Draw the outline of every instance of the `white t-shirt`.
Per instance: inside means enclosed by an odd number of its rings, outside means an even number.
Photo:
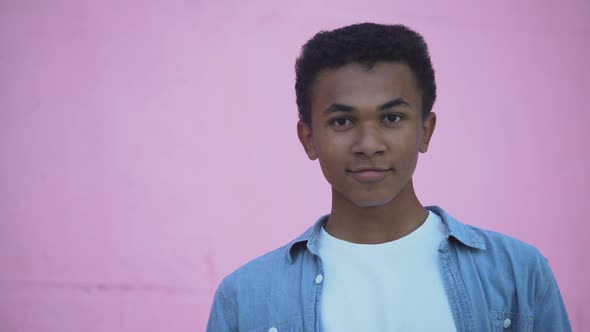
[[[364,331],[456,331],[450,307],[444,289],[438,256],[438,247],[445,235],[445,227],[440,217],[430,211],[427,219],[418,229],[404,237],[397,240],[381,244],[356,244],[338,239],[330,235],[322,228],[319,240],[319,255],[322,260],[324,275],[320,304],[322,330],[327,332]]]

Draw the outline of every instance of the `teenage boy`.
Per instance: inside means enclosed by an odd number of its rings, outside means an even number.
[[[318,33],[304,45],[296,64],[296,91],[299,114],[298,136],[309,159],[319,161],[323,174],[332,187],[331,213],[320,218],[312,227],[287,245],[252,261],[226,277],[216,292],[208,326],[210,332],[233,331],[521,331],[570,331],[571,327],[557,284],[547,261],[536,248],[507,236],[464,224],[437,206],[423,207],[415,193],[412,179],[419,153],[426,153],[436,125],[436,114],[431,112],[436,96],[435,77],[426,43],[419,34],[402,25],[383,25],[364,23]]]

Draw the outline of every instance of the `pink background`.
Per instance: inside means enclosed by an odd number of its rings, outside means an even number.
[[[417,190],[424,204],[438,204],[465,222],[507,233],[538,246],[551,262],[576,331],[590,330],[590,266],[587,252],[590,181],[588,88],[590,43],[590,4],[583,1],[415,1],[248,1],[126,1],[0,1],[0,331],[98,331],[203,331],[214,291],[222,277],[250,259],[287,242],[313,223],[321,214],[329,212],[329,189],[316,163],[308,161],[295,135],[296,114],[293,65],[301,45],[317,31],[357,22],[405,23],[421,32],[429,42],[438,79],[439,98],[435,106],[439,121],[430,152],[422,157],[416,174]]]

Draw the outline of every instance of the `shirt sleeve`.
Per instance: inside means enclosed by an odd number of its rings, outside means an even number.
[[[218,288],[215,295],[210,314],[206,332],[238,332],[234,316],[235,311],[228,301],[225,295],[225,287],[223,281]]]
[[[542,259],[543,270],[544,279],[542,288],[537,301],[534,318],[534,330],[537,331],[568,332],[572,330],[566,309],[554,275],[546,259]]]

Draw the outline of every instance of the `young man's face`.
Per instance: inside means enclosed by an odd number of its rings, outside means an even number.
[[[436,121],[435,113],[431,113],[427,119],[423,120],[421,94],[417,87],[415,77],[408,66],[402,63],[382,62],[374,65],[370,71],[360,64],[351,64],[322,72],[313,86],[311,96],[312,123],[311,127],[300,121],[298,125],[298,134],[309,158],[313,160],[319,159],[323,174],[331,185],[334,193],[360,207],[376,206],[385,204],[391,201],[406,188],[410,191],[409,184],[416,166],[419,152],[426,152]]]

